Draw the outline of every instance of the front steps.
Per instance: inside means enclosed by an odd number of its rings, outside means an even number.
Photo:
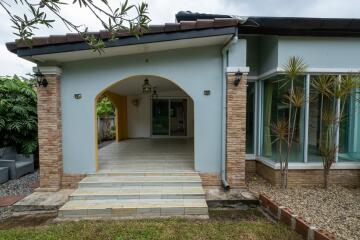
[[[69,196],[69,200],[64,206],[59,209],[59,218],[147,218],[177,216],[186,216],[208,218],[208,208],[205,200],[205,196],[200,177],[197,173],[193,172],[175,173],[143,173],[135,172],[133,173],[102,173],[89,175],[80,182],[78,188]]]

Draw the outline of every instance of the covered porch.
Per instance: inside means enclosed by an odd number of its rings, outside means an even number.
[[[104,147],[99,150],[99,172],[162,172],[183,172],[194,171],[194,148],[193,139],[185,138],[150,138],[144,139],[130,139],[112,143]]]

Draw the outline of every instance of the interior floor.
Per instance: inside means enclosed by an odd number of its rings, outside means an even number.
[[[179,138],[181,139],[165,138],[153,138],[149,139],[131,139],[118,142],[114,142],[104,147],[99,150],[99,172],[175,172],[194,171],[194,143],[193,139]]]

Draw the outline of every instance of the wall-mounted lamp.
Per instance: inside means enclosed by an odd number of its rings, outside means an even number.
[[[150,84],[148,79],[147,78],[144,80],[144,84],[142,86],[142,90],[144,94],[151,94],[152,90],[152,86]]]
[[[153,98],[154,99],[158,98],[158,96],[157,92],[156,87],[153,87],[152,99]]]
[[[140,103],[140,100],[136,98],[137,99],[133,99],[132,102],[132,104],[136,107],[138,107]]]
[[[235,86],[238,86],[239,85],[241,81],[242,73],[239,71],[238,70],[235,74],[235,78],[236,77],[233,83],[234,83]]]
[[[47,87],[48,83],[48,82],[45,77],[40,71],[38,67],[37,73],[36,71],[35,74],[34,74],[36,78],[38,86],[41,87],[39,86]]]

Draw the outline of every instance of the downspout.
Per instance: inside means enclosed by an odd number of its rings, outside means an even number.
[[[227,76],[226,69],[228,66],[228,55],[230,47],[238,41],[238,30],[236,27],[236,30],[233,36],[229,42],[223,47],[222,52],[222,61],[223,59],[222,68],[222,77],[223,75],[222,84],[222,105],[223,103],[222,110],[222,134],[221,157],[221,179],[223,186],[225,190],[229,190],[230,186],[228,182],[227,182],[226,159],[227,158],[226,153],[226,149],[227,145],[226,144],[227,116]]]

